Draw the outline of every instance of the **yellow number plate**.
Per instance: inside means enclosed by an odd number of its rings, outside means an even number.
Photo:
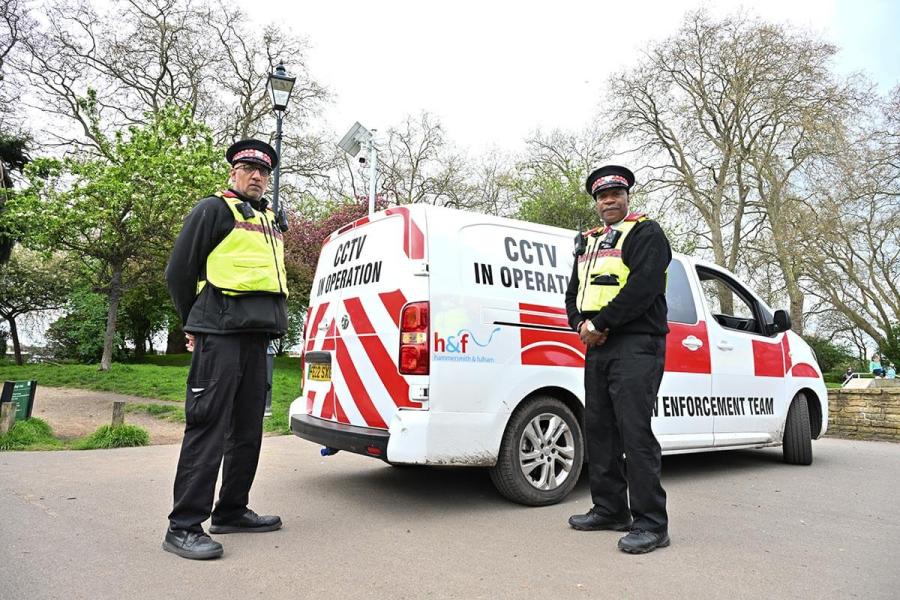
[[[309,364],[309,373],[308,377],[310,380],[321,381],[330,381],[331,377],[331,365],[327,364]]]

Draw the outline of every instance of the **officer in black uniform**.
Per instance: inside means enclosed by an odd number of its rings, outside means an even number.
[[[211,517],[210,533],[274,531],[282,526],[279,516],[260,516],[248,508],[249,493],[256,471],[260,452],[267,383],[266,351],[270,338],[282,336],[287,330],[286,289],[282,235],[263,195],[279,156],[266,142],[250,139],[234,143],[225,154],[231,166],[229,189],[201,200],[185,218],[184,226],[177,239],[166,270],[168,288],[193,354],[188,378],[185,408],[186,426],[174,484],[174,505],[163,549],[189,559],[213,559],[223,555],[223,546],[205,534],[201,523]],[[221,464],[222,480],[218,501],[213,511],[215,486]]]
[[[651,429],[651,417],[663,373],[667,327],[666,271],[672,255],[668,241],[659,224],[639,214],[628,213],[629,192],[636,179],[630,169],[610,164],[592,172],[586,180],[586,191],[596,199],[596,210],[605,225],[578,236],[574,269],[566,295],[567,318],[587,347],[585,366],[585,421],[589,479],[593,506],[587,514],[570,516],[569,525],[582,531],[605,530],[630,531],[618,543],[619,549],[631,553],[643,553],[669,545],[666,495],[660,483],[661,449]]]

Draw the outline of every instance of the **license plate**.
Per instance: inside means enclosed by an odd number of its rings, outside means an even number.
[[[316,381],[331,381],[331,364],[309,364],[309,372],[308,379]]]

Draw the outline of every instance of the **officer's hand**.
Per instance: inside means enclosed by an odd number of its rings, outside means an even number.
[[[588,347],[597,345],[601,345],[605,342],[608,335],[608,329],[601,332],[599,331],[590,331],[587,327],[587,320],[581,326],[579,333],[581,341]]]
[[[194,349],[195,337],[193,334],[186,333],[185,336],[187,340],[186,344],[186,348],[188,352],[193,352]]]

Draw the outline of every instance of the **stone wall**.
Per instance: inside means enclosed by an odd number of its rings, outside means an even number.
[[[829,421],[827,434],[838,437],[900,441],[900,390],[896,387],[888,388],[850,389],[837,389],[829,390]]]

